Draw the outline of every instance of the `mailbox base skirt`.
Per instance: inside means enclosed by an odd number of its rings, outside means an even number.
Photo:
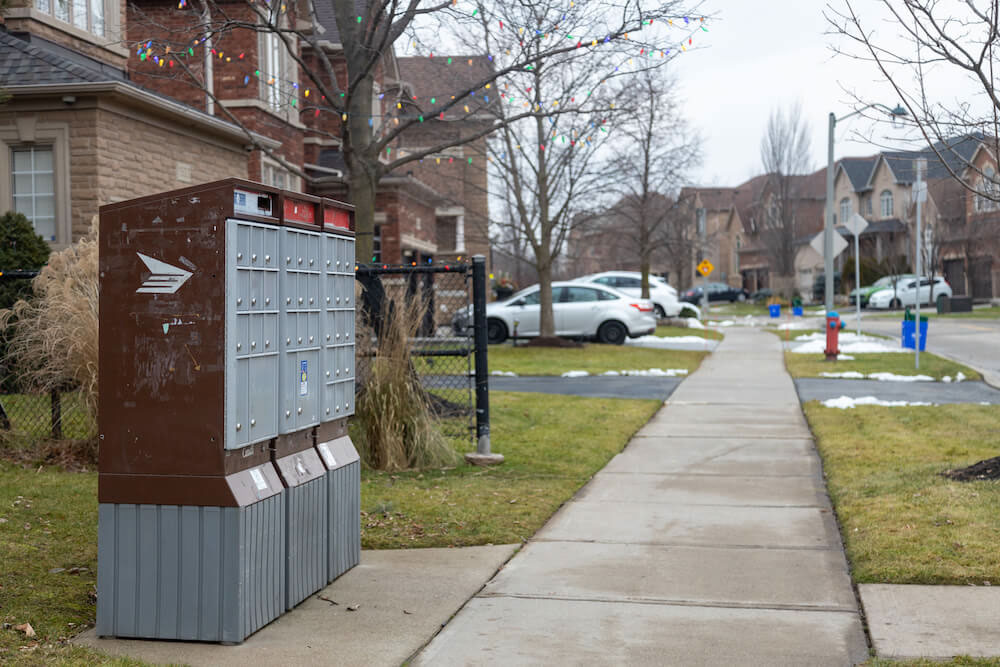
[[[287,559],[286,570],[287,606],[289,610],[326,585],[327,555],[327,538],[325,529],[328,522],[327,491],[324,477],[320,477],[304,484],[286,489],[286,521]]]
[[[99,504],[97,635],[101,636],[238,643],[285,612],[286,599],[285,558],[286,543],[285,492],[243,507],[212,507],[167,505]]]
[[[360,563],[360,462],[356,460],[341,467],[326,472],[325,479],[329,509],[328,581],[332,581]]]

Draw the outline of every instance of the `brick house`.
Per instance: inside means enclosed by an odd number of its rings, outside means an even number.
[[[99,0],[83,5],[52,0],[13,0],[0,27],[0,86],[11,98],[0,106],[0,210],[14,209],[25,213],[54,248],[63,247],[86,233],[99,205],[229,176],[243,177],[284,188],[343,198],[346,192],[344,163],[340,156],[341,119],[334,113],[304,113],[303,72],[280,40],[271,33],[240,29],[206,38],[190,30],[203,18],[175,0]],[[377,260],[391,263],[488,252],[488,201],[485,169],[457,160],[442,169],[437,161],[424,160],[382,180],[376,202],[376,217],[383,232]],[[376,90],[385,94],[374,102],[373,119],[380,123],[394,94],[456,87],[482,74],[483,63],[474,58],[462,78],[422,66],[419,59],[397,59],[391,51],[382,58],[376,72]],[[400,142],[416,145],[482,127],[485,117],[445,117]],[[333,56],[335,76],[346,76],[336,57],[341,48],[332,16],[319,16],[325,34],[320,46]],[[234,2],[223,5],[229,19],[257,20],[247,4]],[[290,33],[290,48],[307,66],[317,61]],[[281,18],[285,25],[298,25],[293,4]],[[447,150],[447,157],[480,147]]]
[[[739,188],[682,188],[680,199],[689,201],[689,209],[693,215],[693,227],[694,233],[690,267],[685,267],[688,275],[677,280],[683,286],[702,279],[695,269],[702,259],[708,259],[714,266],[713,272],[708,276],[708,280],[738,286],[742,284],[739,253],[743,245],[743,223],[738,203]]]

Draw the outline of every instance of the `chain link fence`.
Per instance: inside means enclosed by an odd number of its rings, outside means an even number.
[[[422,317],[410,342],[411,365],[426,390],[432,409],[440,421],[444,433],[447,437],[472,439],[475,433],[474,350],[472,319],[472,267],[465,263],[402,267],[358,267],[356,278],[363,290],[359,317],[367,321],[369,326],[358,328],[372,337],[370,345],[358,340],[357,376],[359,392],[364,390],[364,384],[378,344],[380,323],[384,321],[388,309],[416,300],[422,303]]]
[[[35,391],[20,378],[8,352],[8,341],[12,326],[0,331],[0,445],[32,444],[44,441],[85,440],[94,437],[96,433],[96,424],[79,392],[70,390],[43,392]],[[0,273],[0,284],[9,287],[25,287],[37,273],[20,271]],[[29,294],[30,290],[5,290],[23,295]],[[2,303],[0,308],[10,307],[13,303]]]

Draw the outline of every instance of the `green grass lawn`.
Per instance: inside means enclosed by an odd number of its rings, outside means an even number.
[[[874,658],[861,664],[865,667],[945,667],[951,666],[958,667],[1000,667],[1000,658],[977,658],[966,656],[960,656],[945,660],[924,659],[906,660],[894,660]]]
[[[1000,481],[955,482],[939,476],[942,471],[966,466],[999,455],[997,406],[959,405],[901,408],[864,406],[842,412],[811,401],[803,406],[822,458],[830,496],[838,516],[854,580],[858,583],[985,585],[1000,585]]]
[[[656,400],[595,399],[565,396],[499,392],[491,394],[491,448],[505,457],[503,465],[488,468],[460,465],[452,469],[396,473],[363,472],[362,484],[362,544],[364,548],[446,547],[520,542],[535,533],[552,514],[617,453],[662,404]],[[467,441],[455,443],[459,452],[471,451]]]
[[[97,473],[67,473],[53,468],[27,469],[0,462],[0,616],[0,622],[12,625],[6,629],[0,626],[0,664],[32,665],[73,664],[137,665],[142,663],[109,658],[91,650],[66,645],[65,640],[93,624],[96,612],[95,593],[97,558]],[[38,635],[31,640],[12,627],[28,622]]]
[[[766,304],[757,304],[745,302],[724,303],[714,302],[709,305],[708,313],[702,313],[713,319],[725,319],[731,317],[744,317],[748,315],[757,316],[767,316],[769,312]]]
[[[492,448],[507,457],[503,466],[482,468],[462,464],[449,469],[388,474],[365,470],[362,474],[363,548],[427,547],[515,543],[529,537],[598,470],[617,453],[660,406],[661,402],[504,393],[491,394]],[[0,461],[0,622],[11,625],[0,629],[0,665],[138,665],[143,663],[112,658],[90,650],[66,645],[65,639],[94,624],[97,557],[97,473],[67,472],[54,468],[24,468]],[[29,622],[38,636],[31,640],[12,627]],[[452,438],[453,445],[459,453],[472,450],[467,438]]]
[[[658,325],[654,333],[655,336],[662,337],[671,337],[696,336],[710,340],[722,340],[723,336],[722,332],[712,329],[702,329],[662,325]]]
[[[655,368],[668,369],[686,369],[692,373],[708,353],[707,351],[665,350],[613,345],[587,344],[579,348],[513,347],[508,344],[489,346],[489,371],[508,371],[523,376],[559,375],[569,370],[583,370],[595,374],[613,370],[635,370]]]
[[[821,354],[802,354],[785,351],[785,362],[788,372],[793,378],[820,377],[822,372],[840,372],[855,371],[867,374],[878,372],[889,372],[901,375],[912,375],[921,374],[933,377],[938,380],[945,376],[955,377],[958,372],[962,372],[970,380],[981,380],[981,375],[965,366],[930,353],[922,352],[920,356],[920,370],[915,369],[913,354],[887,353],[854,354],[855,360],[839,360],[835,362],[826,362]]]

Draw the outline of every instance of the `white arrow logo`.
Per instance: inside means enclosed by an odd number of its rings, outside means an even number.
[[[154,293],[173,294],[193,275],[191,272],[178,268],[138,252],[137,254],[152,275],[144,281],[141,287],[135,291],[139,293]]]

